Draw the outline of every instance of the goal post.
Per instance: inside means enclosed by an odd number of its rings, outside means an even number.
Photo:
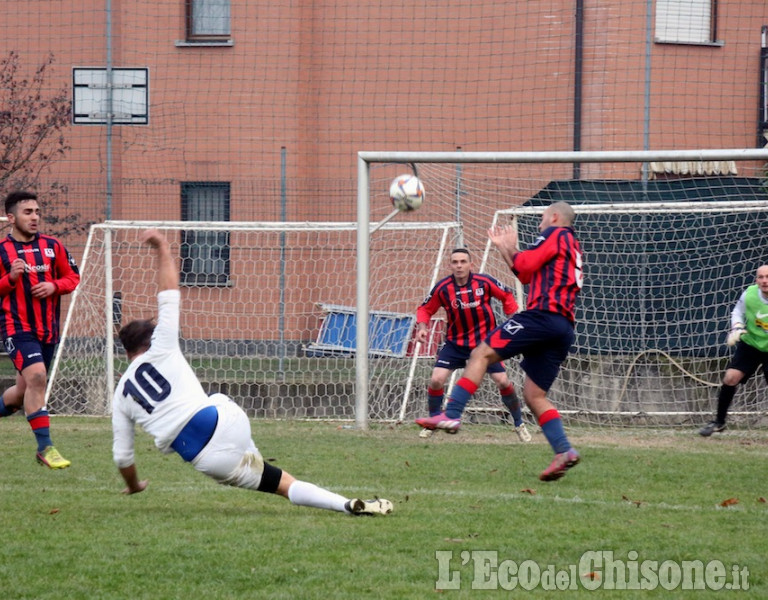
[[[585,284],[577,308],[577,342],[550,394],[566,418],[587,425],[620,425],[643,426],[699,424],[713,413],[719,383],[731,352],[724,344],[730,311],[742,290],[754,281],[755,269],[768,259],[762,248],[762,230],[768,219],[768,149],[707,149],[693,150],[602,152],[358,152],[358,225],[370,221],[370,208],[384,206],[386,182],[392,173],[416,164],[427,193],[418,217],[424,221],[448,214],[459,215],[462,235],[474,255],[476,269],[493,275],[519,291],[521,306],[525,306],[525,291],[489,244],[486,230],[501,219],[517,225],[524,245],[534,242],[543,208],[560,199],[570,202],[577,213],[576,229],[585,257]],[[768,426],[768,395],[759,376],[745,385],[734,403],[732,414],[747,426]],[[502,409],[495,388],[486,377],[468,410],[468,419],[497,422]],[[513,382],[521,389],[523,375],[515,357],[506,363]],[[401,412],[401,421],[423,412],[424,402],[415,402]],[[365,406],[365,396],[375,393],[366,388],[367,379],[357,381],[358,406]],[[365,323],[366,297],[364,288],[358,287],[358,318]],[[428,368],[408,382],[417,390],[427,388]],[[358,262],[365,264],[366,230],[359,228]],[[358,352],[359,374],[364,372],[366,352]],[[365,348],[365,337],[359,337],[359,348]]]
[[[166,234],[179,261],[182,299],[180,345],[208,393],[225,392],[253,417],[355,420],[355,384],[357,264],[357,224],[353,222],[136,222],[109,221],[91,227],[81,267],[81,282],[73,295],[52,369],[46,399],[53,414],[109,415],[113,388],[127,362],[115,332],[132,319],[156,318],[156,263],[151,249],[140,241],[142,231],[153,226]],[[459,226],[452,222],[394,222],[379,227],[371,239],[368,257],[370,272],[370,317],[367,328],[372,366],[369,373],[377,393],[369,404],[370,417],[377,420],[395,420],[401,408],[413,349],[414,311],[441,266],[445,249],[458,235]],[[402,285],[405,275],[417,284],[412,288]]]

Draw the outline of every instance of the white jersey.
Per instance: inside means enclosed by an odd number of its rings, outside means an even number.
[[[196,375],[181,352],[179,342],[180,290],[162,290],[158,295],[158,319],[149,350],[135,358],[122,376],[115,391],[112,408],[113,442],[113,458],[119,469],[134,464],[134,427],[137,423],[154,438],[156,446],[165,454],[173,451],[170,446],[193,415],[206,406],[213,404],[203,389]]]

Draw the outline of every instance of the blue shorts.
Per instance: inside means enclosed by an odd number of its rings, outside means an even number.
[[[187,423],[175,439],[171,446],[186,462],[191,462],[202,450],[206,446],[213,436],[218,422],[218,412],[216,406],[208,406],[198,411]]]
[[[465,367],[467,363],[472,350],[471,348],[459,346],[450,341],[446,341],[444,345],[439,352],[434,366],[451,370],[454,370]],[[487,373],[498,373],[505,372],[505,368],[503,362],[498,362],[488,366]]]
[[[526,310],[514,315],[491,332],[484,340],[503,360],[522,353],[523,358],[520,364],[525,373],[537,385],[546,391],[551,387],[575,339],[573,324],[565,317],[558,314],[536,310]]]
[[[43,362],[47,371],[49,368],[55,352],[56,344],[42,344],[33,333],[21,333],[6,338],[4,342],[5,349],[15,368],[20,373],[26,368],[36,363]]]

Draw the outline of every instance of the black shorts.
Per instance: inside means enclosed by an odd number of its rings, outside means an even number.
[[[763,375],[768,383],[768,353],[757,349],[743,341],[741,341],[736,344],[735,352],[729,363],[727,368],[737,370],[744,373],[744,377],[740,383],[746,383],[756,371],[758,367],[762,365],[763,369]]]

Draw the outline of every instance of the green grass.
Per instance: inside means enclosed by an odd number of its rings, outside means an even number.
[[[70,469],[52,472],[35,464],[33,438],[22,417],[1,420],[2,450],[0,465],[1,530],[0,597],[9,599],[216,598],[410,598],[508,596],[508,591],[487,592],[472,590],[474,561],[462,565],[462,552],[495,551],[501,561],[535,561],[542,569],[551,564],[558,570],[577,564],[586,551],[607,550],[623,561],[634,550],[641,561],[716,560],[749,568],[749,590],[728,594],[740,598],[768,597],[768,515],[767,440],[730,433],[707,440],[691,432],[569,431],[584,460],[561,481],[544,484],[536,477],[552,456],[540,433],[527,445],[518,444],[513,433],[500,427],[470,426],[456,436],[440,434],[429,440],[419,440],[415,426],[373,428],[365,433],[328,423],[254,422],[254,437],[265,458],[297,476],[348,496],[384,496],[395,502],[395,512],[386,518],[357,518],[293,505],[279,497],[219,486],[173,456],[160,455],[147,435],[137,435],[137,459],[140,475],[151,482],[144,494],[121,496],[122,482],[111,460],[111,433],[108,419],[53,417],[52,427],[56,446],[74,463]],[[460,573],[459,591],[435,591],[439,567],[435,551],[453,551],[449,569]],[[619,595],[610,591],[587,592],[579,582],[575,592],[532,590],[537,597],[585,598]],[[712,591],[623,591],[623,598],[671,597],[692,598]],[[719,503],[737,497],[739,503],[724,509]]]

